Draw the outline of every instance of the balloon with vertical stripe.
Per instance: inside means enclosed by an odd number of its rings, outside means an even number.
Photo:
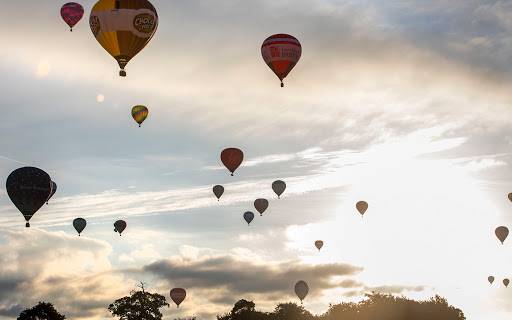
[[[93,7],[90,16],[90,27],[96,39],[100,44],[118,63],[121,69],[120,76],[126,76],[125,68],[129,61],[141,51],[149,42],[157,30],[158,22],[158,17],[155,7],[147,0],[99,0]]]
[[[149,113],[149,111],[147,107],[142,105],[137,105],[132,108],[132,116],[135,121],[139,124],[139,127],[141,127],[141,125],[146,119]]]

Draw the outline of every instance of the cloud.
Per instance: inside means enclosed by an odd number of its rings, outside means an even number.
[[[226,206],[246,202],[250,202],[259,197],[274,198],[275,196],[270,187],[275,178],[260,178],[261,173],[253,178],[234,183],[224,184],[226,192],[220,203],[215,201],[210,186],[203,186],[160,191],[134,192],[132,188],[126,191],[112,190],[98,194],[80,195],[65,197],[54,197],[50,206],[44,206],[32,221],[39,226],[52,226],[65,225],[78,216],[83,216],[88,220],[101,221],[110,220],[114,217],[123,217],[162,214],[187,210],[205,208],[221,205]],[[457,148],[465,142],[466,138],[442,138],[443,133],[449,128],[432,128],[427,130],[421,130],[405,136],[391,138],[366,150],[354,151],[347,150],[335,151],[325,151],[318,147],[291,154],[270,155],[252,161],[253,165],[267,163],[271,159],[294,159],[291,174],[303,174],[283,177],[288,185],[284,197],[294,196],[310,192],[346,186],[356,182],[370,170],[381,170],[390,166],[394,166],[400,161],[408,161],[419,157]],[[19,215],[12,205],[0,207],[1,219],[4,226],[19,226]],[[51,208],[52,215],[44,214]],[[38,219],[41,216],[45,217],[39,223]]]
[[[39,301],[53,302],[57,309],[71,318],[91,317],[99,314],[105,316],[107,303],[113,302],[112,298],[122,294],[132,282],[124,280],[122,276],[110,274],[111,266],[108,257],[112,249],[107,243],[97,240],[67,236],[61,232],[52,233],[32,228],[28,231],[14,232],[3,229],[0,241],[0,315],[12,318],[18,315],[21,310],[33,306]]]
[[[259,264],[241,260],[232,256],[214,256],[190,261],[163,260],[145,266],[143,270],[171,283],[179,283],[189,288],[199,288],[204,289],[221,288],[226,289],[236,297],[237,295],[254,293],[258,294],[267,293],[290,295],[290,288],[299,280],[303,279],[311,284],[311,292],[314,294],[338,285],[331,282],[331,277],[344,276],[352,276],[360,272],[362,268],[346,264],[303,265],[296,261],[290,261],[274,264]]]

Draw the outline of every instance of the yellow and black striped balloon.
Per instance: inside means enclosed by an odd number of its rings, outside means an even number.
[[[148,0],[99,0],[92,9],[90,16],[90,26],[93,33],[100,45],[111,55],[115,58],[121,69],[120,76],[126,76],[125,67],[129,61],[143,49],[151,39],[156,31],[158,24],[158,16],[155,8]]]
[[[149,112],[148,108],[142,105],[137,105],[132,108],[132,116],[135,121],[139,124],[139,128],[140,127],[147,117]]]

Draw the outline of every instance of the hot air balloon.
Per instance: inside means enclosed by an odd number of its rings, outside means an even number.
[[[213,192],[215,196],[216,196],[219,201],[224,192],[224,187],[220,185],[215,185],[213,188]]]
[[[57,189],[57,185],[52,179],[51,184],[51,191],[49,196],[47,200],[46,199],[46,203],[47,205],[49,201],[53,196],[56,193]]]
[[[495,280],[494,276],[489,276],[488,278],[488,282],[491,284],[493,284],[494,280]]]
[[[149,111],[147,107],[142,105],[137,105],[132,108],[132,116],[135,121],[139,124],[139,127],[141,127],[141,124],[144,122],[148,115]]]
[[[264,212],[265,212],[269,205],[269,204],[268,200],[261,198],[254,200],[254,206],[256,209],[260,214],[261,217]]]
[[[170,291],[170,296],[171,298],[177,306],[179,309],[179,305],[185,300],[186,296],[186,290],[182,288],[175,288]]]
[[[298,297],[301,301],[301,304],[307,295],[309,291],[309,288],[306,282],[301,280],[302,281],[298,281],[295,285],[295,292]]]
[[[508,198],[512,203],[512,193],[510,193],[508,194]]]
[[[324,244],[325,243],[321,240],[317,240],[316,242],[315,240],[315,247],[320,251]]]
[[[368,203],[364,201],[359,201],[358,203],[357,201],[356,207],[359,212],[362,216],[364,215],[368,208]]]
[[[499,226],[501,227],[496,228],[495,233],[496,236],[500,241],[503,244],[506,239],[507,238],[509,233],[509,229],[508,228],[504,226]]]
[[[244,154],[243,153],[240,149],[236,148],[226,148],[228,149],[224,149],[221,153],[221,160],[225,167],[230,171],[232,176],[235,171],[241,164],[244,158]]]
[[[286,184],[285,182],[280,180],[277,180],[272,183],[272,188],[274,192],[277,194],[279,199],[282,194],[283,194],[286,188]]]
[[[510,280],[508,279],[504,279],[503,282],[504,286],[507,287],[508,287],[508,286],[510,282]]]
[[[114,232],[118,232],[121,237],[122,232],[126,229],[127,225],[125,221],[121,220],[117,220],[114,224]]]
[[[70,2],[65,4],[61,7],[61,16],[63,20],[67,23],[70,28],[70,31],[73,31],[73,27],[82,19],[84,12],[84,8],[79,4],[74,2]]]
[[[249,226],[252,221],[253,221],[254,217],[254,213],[249,211],[244,213],[243,217],[248,224]]]
[[[293,36],[286,34],[276,34],[267,38],[263,43],[261,47],[261,51],[263,59],[265,62],[281,81],[281,87],[284,87],[283,79],[285,78],[294,67],[300,59],[302,50],[300,42]]]
[[[73,220],[73,226],[80,236],[80,235],[85,228],[86,226],[86,220],[82,218],[77,218]]]
[[[155,7],[147,0],[99,0],[92,8],[90,16],[90,27],[96,39],[100,44],[118,63],[121,69],[119,75],[123,77],[126,75],[125,67],[131,59],[139,53],[148,43],[156,32],[158,24],[158,17]]]
[[[32,217],[44,204],[48,198],[51,192],[51,178],[47,173],[40,169],[33,167],[23,167],[13,171],[8,177],[6,183],[6,190],[11,200],[18,209],[23,215],[26,221],[26,227],[30,227],[29,221]]]

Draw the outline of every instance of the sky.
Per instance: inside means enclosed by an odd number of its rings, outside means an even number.
[[[255,301],[257,308],[269,311],[279,302],[298,301],[292,289],[297,280],[306,280],[311,290],[303,305],[314,313],[325,313],[330,303],[361,300],[366,292],[377,291],[424,300],[439,293],[473,320],[506,320],[512,316],[512,292],[501,285],[502,278],[512,277],[512,243],[500,244],[493,232],[498,225],[512,226],[512,205],[506,197],[512,190],[512,128],[512,2],[463,0],[344,0],[177,1],[151,0],[159,15],[159,28],[149,45],[127,65],[127,78],[119,78],[117,64],[96,42],[87,23],[94,1],[81,1],[87,13],[71,34],[59,15],[61,2],[52,0],[3,2],[0,20],[4,48],[0,52],[2,126],[0,130],[0,177],[6,178],[14,169],[27,165],[43,168],[59,186],[54,198],[34,216],[29,229],[0,184],[0,319],[14,319],[20,311],[42,300],[51,302],[70,319],[89,320],[112,319],[105,307],[145,283],[148,290],[167,296],[173,287],[187,288],[187,298],[178,310],[174,305],[164,310],[164,319],[187,316],[209,319],[226,312],[241,298]],[[260,45],[266,37],[280,32],[294,35],[302,44],[302,58],[286,80],[284,89],[260,56]],[[218,157],[226,146],[244,149],[245,161],[232,178]],[[248,227],[241,216],[259,196],[270,199],[269,209]],[[140,130],[130,115],[132,105],[147,104],[151,113]],[[289,186],[280,200],[272,192],[271,183],[280,178]],[[82,236],[78,237],[71,223],[78,216],[89,222]],[[121,238],[113,232],[113,221],[123,218],[129,224]],[[355,202],[366,199],[370,206],[363,219],[356,211]],[[221,183],[227,190],[218,203],[210,188]],[[319,253],[314,246],[315,239],[326,243]],[[497,278],[492,287],[486,280],[490,274]]]

